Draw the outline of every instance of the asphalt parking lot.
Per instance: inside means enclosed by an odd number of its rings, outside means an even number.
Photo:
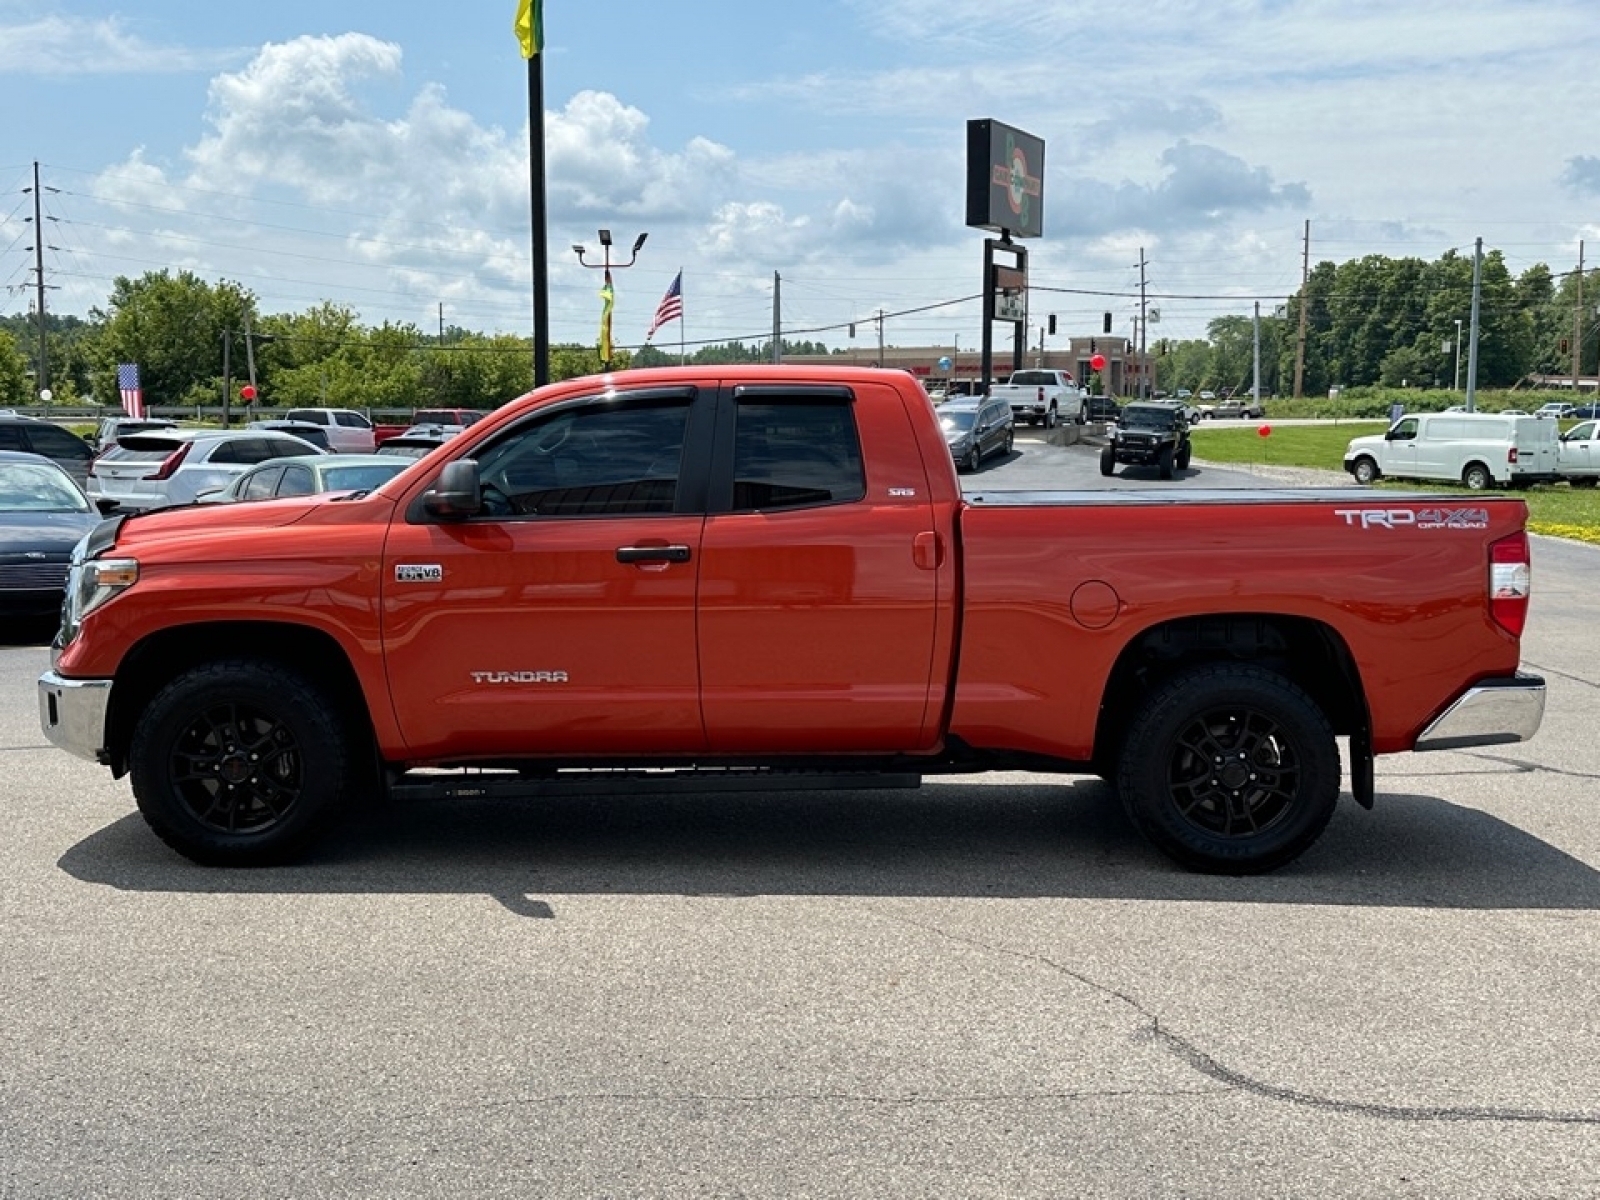
[[[49,652],[24,632],[0,647],[0,755],[13,831],[0,846],[0,1197],[1232,1196],[1600,1196],[1600,743],[1594,736],[1600,664],[1587,648],[1600,621],[1600,549],[1538,538],[1525,660],[1551,687],[1543,731],[1526,745],[1380,759],[1374,811],[1343,801],[1326,836],[1302,860],[1265,879],[1184,875],[1139,840],[1098,780],[1016,773],[926,784],[920,791],[427,804],[359,817],[302,866],[232,873],[192,867],[145,831],[124,782],[47,746],[38,730],[33,683]],[[1012,456],[963,479],[967,487],[1255,487],[1282,481],[1201,464],[1167,484],[1136,471],[1102,481],[1091,448],[1048,446],[1024,435]]]

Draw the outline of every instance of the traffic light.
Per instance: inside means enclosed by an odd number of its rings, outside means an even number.
[[[1567,337],[1560,340],[1560,352],[1564,355],[1570,353],[1570,341]]]
[[[1112,333],[1112,314],[1106,311],[1103,315],[1103,333],[1108,334]]]
[[[850,323],[848,326],[848,336],[853,339],[856,335],[856,327],[854,323]]]
[[[1096,339],[1091,338],[1089,347],[1091,355],[1097,353]]]
[[[1049,314],[1047,323],[1048,329],[1048,333],[1053,337],[1056,333],[1056,314]]]

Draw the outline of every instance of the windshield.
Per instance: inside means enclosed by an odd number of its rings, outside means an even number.
[[[948,432],[963,432],[969,430],[973,425],[976,415],[976,410],[970,409],[954,409],[941,413],[941,427]]]
[[[0,463],[0,512],[88,512],[90,508],[88,501],[65,474],[53,466],[27,463]]]
[[[379,486],[406,468],[406,462],[402,460],[391,466],[387,464],[370,464],[354,466],[329,468],[324,473],[324,479],[327,490],[340,491],[347,489],[368,490]]]
[[[1134,406],[1125,407],[1120,421],[1125,428],[1165,431],[1174,428],[1177,415],[1174,410],[1162,407]]]

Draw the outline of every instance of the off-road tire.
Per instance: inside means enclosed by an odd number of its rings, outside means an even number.
[[[1166,446],[1159,453],[1157,462],[1159,478],[1163,480],[1170,480],[1174,478],[1175,455],[1172,446]]]
[[[1186,443],[1177,453],[1175,460],[1175,467],[1181,471],[1186,471],[1190,465],[1192,454],[1192,447]]]
[[[1099,469],[1102,476],[1110,477],[1114,474],[1115,464],[1115,450],[1109,445],[1102,448],[1100,455]]]
[[[326,691],[290,668],[244,657],[205,664],[182,673],[155,695],[134,727],[129,759],[132,787],[140,811],[155,834],[181,854],[202,865],[249,866],[281,863],[300,854],[334,817],[362,779],[363,752],[350,727]]]
[[[1250,665],[1212,664],[1188,670],[1155,687],[1130,722],[1119,759],[1116,786],[1128,817],[1158,849],[1188,869],[1217,874],[1255,874],[1273,871],[1299,856],[1317,840],[1332,817],[1341,787],[1341,766],[1334,733],[1325,715],[1301,688],[1271,671]]]

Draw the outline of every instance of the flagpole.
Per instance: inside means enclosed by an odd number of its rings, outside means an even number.
[[[535,53],[528,60],[531,214],[534,338],[534,386],[539,387],[550,383],[550,357],[548,295],[548,254],[542,54]]]
[[[686,315],[683,309],[682,300],[682,279],[683,269],[681,265],[678,273],[680,312],[679,318],[680,330],[680,366],[686,365],[685,337]]]

